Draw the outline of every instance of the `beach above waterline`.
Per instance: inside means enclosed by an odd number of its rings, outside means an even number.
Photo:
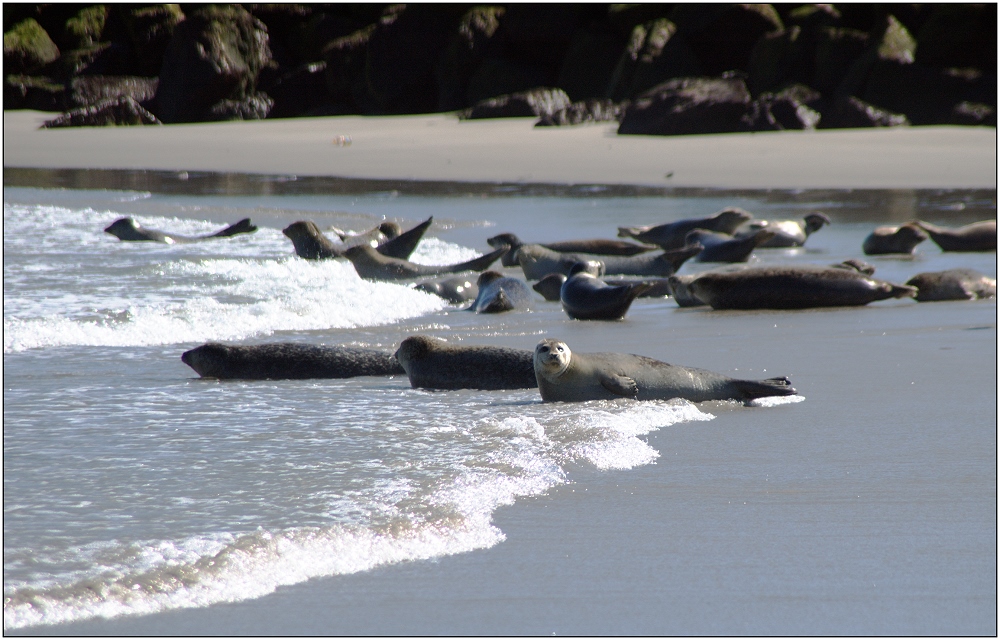
[[[789,375],[806,400],[768,409],[713,404],[711,421],[676,424],[641,436],[659,455],[653,464],[617,470],[579,464],[570,468],[570,482],[495,510],[492,522],[506,538],[490,548],[299,582],[255,599],[142,615],[31,627],[5,632],[48,635],[592,635],[785,634],[996,635],[996,302],[926,304],[893,301],[863,308],[788,312],[719,312],[677,310],[670,301],[635,308],[625,323],[570,323],[556,327],[584,350],[599,350],[614,331],[614,350],[644,353],[680,364],[730,372],[737,361],[752,376]],[[342,118],[109,129],[36,130],[40,114],[5,112],[5,168],[248,173],[366,179],[645,185],[734,189],[992,189],[996,189],[996,130],[952,127],[657,138],[615,136],[607,125],[534,130],[529,120],[460,123],[447,116]],[[536,339],[530,334],[493,337],[509,347]],[[175,358],[165,366],[191,376]],[[350,146],[334,143],[342,135],[352,137]],[[887,260],[878,269],[902,268]]]

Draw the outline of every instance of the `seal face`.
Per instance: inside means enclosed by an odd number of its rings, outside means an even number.
[[[180,359],[203,377],[223,379],[273,379],[346,378],[360,376],[388,376],[404,373],[402,369],[391,353],[382,350],[350,347],[313,345],[297,343],[273,343],[257,345],[230,345],[210,342],[183,353]]]
[[[680,398],[695,402],[711,400],[737,400],[746,401],[761,397],[793,395],[797,393],[786,377],[780,377],[757,381],[741,380],[699,369],[671,365],[648,357],[630,354],[604,353],[574,353],[564,341],[548,338],[539,342],[534,353],[533,364],[542,401],[564,401],[569,402],[626,398],[641,400],[665,400]]]
[[[413,388],[440,389],[448,390],[467,389],[492,390],[532,388],[537,386],[532,361],[532,352],[528,350],[489,346],[452,346],[443,340],[417,334],[402,341],[394,356],[407,374]]]

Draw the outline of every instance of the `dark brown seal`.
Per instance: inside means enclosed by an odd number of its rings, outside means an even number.
[[[343,257],[348,246],[335,244],[326,236],[313,221],[297,221],[283,229],[283,233],[292,241],[297,255],[305,259],[316,260]],[[386,238],[376,247],[376,251],[386,256],[403,259],[408,259],[433,221],[432,217],[404,233],[396,233],[398,226],[393,223],[383,223],[379,228],[379,237]],[[384,230],[395,234],[390,238],[380,229],[388,224]]]
[[[158,242],[169,244],[189,243],[204,240],[257,232],[257,227],[252,224],[249,218],[243,219],[214,234],[202,236],[185,236],[141,227],[135,220],[129,217],[125,217],[117,220],[103,230],[123,241],[141,241]]]
[[[915,299],[919,302],[953,300],[967,300],[996,297],[996,279],[970,269],[958,268],[937,272],[926,272],[918,274],[905,283],[916,288],[917,292]]]
[[[490,346],[469,346],[451,345],[441,339],[418,335],[409,337],[402,341],[395,356],[406,372],[413,388],[444,389],[478,389],[489,390],[533,388],[537,386],[532,361],[533,353],[529,350]]]
[[[223,379],[283,379],[346,378],[360,376],[385,376],[405,373],[390,351],[351,347],[313,345],[289,342],[254,345],[228,345],[210,342],[182,354],[181,360],[203,377]]]
[[[367,280],[384,281],[394,281],[468,271],[484,271],[507,250],[506,246],[502,248],[480,257],[459,264],[431,266],[417,264],[408,261],[383,255],[368,245],[356,245],[344,251],[343,256],[351,261],[360,277]]]
[[[905,254],[912,254],[916,246],[928,238],[927,234],[919,227],[913,224],[905,224],[898,227],[886,226],[876,228],[863,242],[862,249],[866,255]]]
[[[618,285],[610,285],[598,278],[588,267],[587,263],[577,263],[571,271],[569,276],[561,286],[560,301],[564,310],[570,318],[578,320],[622,320],[633,302],[638,296],[652,288],[652,284],[641,282]]]
[[[687,245],[700,244],[704,247],[694,259],[699,262],[722,262],[731,263],[748,261],[752,251],[775,236],[775,232],[768,229],[761,229],[750,235],[737,238],[726,234],[698,229],[689,232],[686,237]]]
[[[748,401],[763,397],[796,395],[796,391],[786,377],[779,377],[756,381],[735,379],[705,370],[673,365],[640,355],[613,353],[573,353],[564,341],[544,338],[536,347],[533,361],[538,387],[543,401],[573,402],[625,398],[640,400],[665,400],[680,398],[695,402],[714,400],[731,400]]]
[[[955,229],[937,226],[917,220],[912,223],[928,233],[933,241],[945,252],[984,252],[997,251],[997,229],[996,220],[986,220],[963,226]]]
[[[657,245],[665,250],[678,249],[685,246],[685,239],[688,233],[695,229],[701,229],[729,234],[733,233],[739,226],[751,220],[753,216],[747,211],[733,207],[729,207],[712,216],[698,219],[687,219],[655,226],[625,227],[619,227],[618,237],[632,237],[644,243]]]

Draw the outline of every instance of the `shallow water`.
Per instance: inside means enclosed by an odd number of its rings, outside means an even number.
[[[592,473],[647,468],[661,456],[650,440],[724,416],[727,425],[795,414],[807,422],[832,419],[809,415],[830,371],[880,371],[880,377],[860,382],[839,420],[862,421],[905,376],[926,384],[935,374],[923,350],[888,366],[880,349],[871,349],[872,362],[859,362],[858,345],[879,335],[903,351],[915,337],[926,351],[957,349],[970,360],[970,373],[996,388],[996,301],[924,304],[894,299],[863,308],[785,312],[718,312],[678,309],[670,299],[639,300],[622,323],[571,322],[556,304],[536,299],[530,312],[479,316],[403,285],[361,281],[346,261],[307,262],[296,257],[280,229],[295,219],[313,219],[321,226],[363,231],[387,217],[410,227],[433,214],[435,223],[413,260],[430,264],[462,261],[489,250],[485,238],[509,230],[530,241],[614,236],[617,225],[650,224],[713,213],[725,206],[742,206],[761,218],[797,218],[818,208],[834,219],[801,249],[757,251],[755,262],[828,264],[859,256],[861,240],[877,224],[916,217],[952,225],[996,216],[995,200],[976,192],[694,194],[638,197],[455,196],[361,195],[165,195],[146,192],[4,188],[4,626],[5,630],[246,600],[319,576],[348,575],[400,561],[428,559],[493,547],[505,539],[492,520],[497,509]],[[532,348],[541,336],[563,337],[574,349],[626,351],[748,378],[790,375],[802,396],[750,408],[726,403],[602,402],[543,406],[534,390],[505,392],[430,392],[411,389],[405,377],[339,380],[218,382],[198,379],[179,359],[181,352],[211,339],[244,344],[285,340],[391,349],[412,333],[426,333],[458,342]],[[869,258],[880,278],[901,283],[916,273],[962,266],[996,277],[996,254],[943,254],[928,240],[912,258]],[[194,236],[249,216],[262,228],[256,234],[187,245],[121,242],[100,230],[125,214],[146,226]],[[967,400],[968,427],[993,440],[993,485],[974,490],[995,492],[995,396]],[[977,541],[996,533],[996,509],[962,531]],[[952,414],[935,405],[911,426],[915,434]],[[859,460],[893,444],[872,433],[870,443],[856,443]],[[943,490],[963,491],[962,478],[942,478]],[[799,352],[795,361],[773,354],[790,349]],[[710,267],[690,263],[681,273]]]

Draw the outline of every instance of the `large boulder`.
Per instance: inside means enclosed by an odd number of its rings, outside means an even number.
[[[866,51],[869,41],[869,34],[863,31],[849,28],[823,27],[818,31],[816,44],[812,86],[824,94],[833,95],[841,84],[854,64]]]
[[[618,134],[643,134],[666,135],[701,134],[734,132],[746,130],[742,119],[749,112],[751,97],[743,78],[727,76],[718,78],[680,78],[668,81],[649,90],[629,105],[622,117]]]
[[[484,100],[459,114],[460,119],[476,119],[510,117],[541,117],[552,116],[558,112],[570,106],[571,102],[565,92],[560,89],[546,88],[538,88],[528,91],[506,95]]]
[[[157,114],[164,123],[192,122],[217,119],[221,109],[212,110],[221,102],[240,104],[255,100],[257,76],[271,58],[265,25],[238,5],[210,5],[194,12],[176,26],[165,54],[155,101]],[[239,113],[222,108],[221,113]],[[258,113],[251,109],[246,113]]]
[[[158,79],[138,76],[118,76],[82,75],[73,79],[67,87],[67,104],[69,108],[77,108],[90,106],[127,97],[140,104],[149,102],[154,98],[158,83]]]
[[[63,111],[66,107],[65,86],[44,76],[12,75],[4,76],[3,110],[28,109],[42,111]]]
[[[606,122],[618,120],[624,110],[626,103],[617,103],[607,99],[589,99],[583,101],[575,102],[568,106],[550,114],[543,115],[535,126],[556,126],[575,125],[590,122]]]
[[[5,74],[12,74],[31,73],[58,59],[60,55],[59,49],[49,35],[34,18],[28,18],[15,25],[10,30],[5,32],[3,37],[4,47],[3,60]]]
[[[625,50],[626,40],[605,25],[598,23],[585,28],[578,29],[571,39],[560,69],[556,85],[565,91],[572,100],[577,101],[588,99],[605,97],[608,86],[620,58]]]
[[[691,49],[677,32],[677,26],[665,18],[658,19],[635,26],[611,76],[605,95],[614,100],[630,99],[670,79],[680,77],[695,77],[701,75],[701,65]]]
[[[76,126],[92,126],[162,124],[149,112],[133,99],[128,96],[109,100],[92,105],[75,109],[56,118],[45,122],[41,128],[52,128]]]

